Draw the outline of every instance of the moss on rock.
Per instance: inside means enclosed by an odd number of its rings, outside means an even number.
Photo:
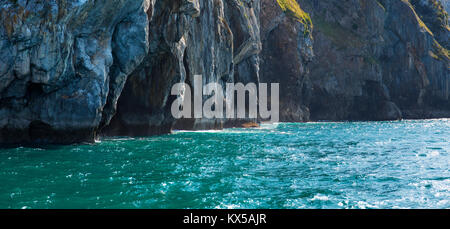
[[[304,12],[299,5],[296,0],[277,0],[277,2],[283,11],[290,17],[295,19],[305,25],[306,31],[304,31],[308,33],[312,31],[313,25],[312,21],[308,13]]]

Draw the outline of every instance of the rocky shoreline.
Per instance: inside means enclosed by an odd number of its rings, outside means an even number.
[[[307,0],[106,0],[99,1],[60,0],[8,0],[0,2],[0,144],[13,143],[52,143],[65,144],[94,141],[98,136],[146,136],[169,133],[173,129],[219,129],[257,122],[259,120],[239,120],[205,119],[175,120],[170,113],[170,105],[176,98],[169,93],[175,83],[183,82],[192,85],[194,75],[203,75],[205,83],[280,83],[280,121],[301,122],[324,120],[386,120],[436,118],[450,118],[450,92],[449,25],[448,15],[438,0],[331,0],[327,1]]]

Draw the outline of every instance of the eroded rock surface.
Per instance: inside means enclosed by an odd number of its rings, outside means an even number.
[[[280,121],[339,120],[394,120],[402,118],[423,118],[450,117],[449,90],[450,79],[448,15],[436,0],[326,0],[113,0],[7,0],[0,2],[0,143],[67,143],[92,141],[99,135],[144,136],[167,133],[172,129],[217,129],[236,126],[259,120],[189,119],[175,120],[170,113],[171,104],[177,97],[171,95],[171,88],[175,83],[185,82],[193,86],[193,76],[203,75],[202,86],[212,82],[219,83],[225,89],[225,83],[280,83]]]
[[[8,143],[39,142],[45,143],[50,142],[67,143],[93,140],[102,120],[109,120],[113,113],[104,108],[108,104],[115,104],[127,75],[145,56],[148,45],[147,11],[151,1],[121,0],[87,1],[75,0],[46,1],[28,0],[7,1],[0,2],[0,141]]]
[[[239,125],[239,120],[210,119],[204,118],[174,120],[170,112],[171,105],[175,98],[171,93],[170,89],[175,83],[184,82],[190,85],[192,90],[196,89],[193,81],[195,75],[201,75],[203,79],[202,86],[211,83],[219,83],[225,92],[225,84],[236,82],[259,82],[259,53],[261,49],[259,26],[259,1],[226,0],[200,1],[157,1],[150,19],[151,37],[149,54],[139,68],[129,77],[122,96],[119,100],[117,116],[113,119],[110,126],[105,129],[105,134],[112,135],[145,135],[167,133],[174,127],[178,129],[218,129],[228,126]],[[206,95],[202,101],[208,100]]]
[[[450,108],[449,101],[449,63],[448,52],[443,49],[436,40],[434,36],[408,1],[402,0],[389,0],[383,1],[371,0],[359,1],[355,0],[343,1],[338,0],[322,1],[301,0],[302,6],[311,14],[314,25],[314,51],[316,56],[310,66],[310,77],[312,84],[309,100],[305,102],[311,111],[311,119],[316,120],[390,120],[402,118],[417,118],[448,117]]]
[[[305,106],[304,102],[307,101],[309,84],[307,64],[312,61],[314,56],[313,48],[312,29],[312,24],[300,20],[302,12],[289,12],[289,8],[284,12],[277,1],[269,0],[262,0],[261,25],[261,35],[263,43],[263,50],[261,54],[262,61],[261,72],[261,82],[266,83],[280,83],[280,117],[281,121],[292,121],[296,122],[305,121],[309,121],[310,117],[309,108]]]

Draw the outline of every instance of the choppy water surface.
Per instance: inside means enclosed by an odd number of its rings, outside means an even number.
[[[450,119],[439,120],[353,123],[318,123],[269,125],[256,129],[232,129],[221,131],[191,132],[176,132],[171,135],[157,137],[133,139],[105,139],[95,145],[53,146],[42,148],[26,148],[0,149],[0,208],[450,208]]]

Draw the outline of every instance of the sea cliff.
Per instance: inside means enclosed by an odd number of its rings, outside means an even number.
[[[448,14],[438,0],[327,0],[109,0],[7,0],[0,3],[0,143],[60,143],[91,142],[100,135],[125,136],[145,136],[167,133],[175,127],[181,129],[217,129],[236,126],[251,120],[197,119],[174,120],[170,112],[171,103],[177,98],[170,93],[172,85],[182,82],[192,85],[194,75],[202,74],[205,84],[213,82],[223,85],[227,83],[280,83],[280,121],[300,122],[314,120],[395,120],[405,118],[429,118],[450,117],[450,75]]]

